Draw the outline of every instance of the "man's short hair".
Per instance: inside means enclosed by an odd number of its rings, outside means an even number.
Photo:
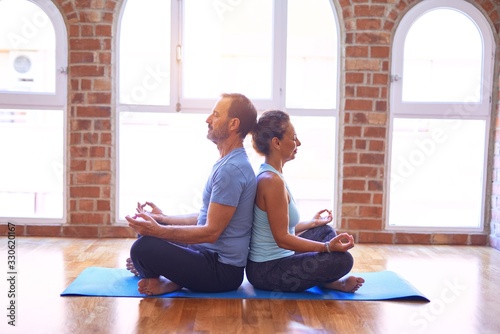
[[[231,99],[231,103],[227,113],[230,118],[237,118],[240,120],[240,124],[238,132],[241,138],[245,138],[249,132],[253,129],[257,122],[257,111],[255,107],[251,101],[244,95],[239,93],[225,93],[221,94],[221,98],[227,98]]]

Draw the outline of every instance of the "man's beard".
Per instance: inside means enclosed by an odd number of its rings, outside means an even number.
[[[229,137],[229,133],[228,126],[229,121],[228,121],[221,127],[216,130],[212,129],[208,131],[207,138],[216,144],[223,140],[227,139]]]

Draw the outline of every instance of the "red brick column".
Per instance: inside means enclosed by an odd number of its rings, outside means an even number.
[[[114,203],[114,149],[116,142],[114,127],[115,122],[114,103],[112,91],[115,67],[112,62],[115,42],[114,23],[118,16],[118,7],[116,1],[104,0],[64,1],[59,0],[67,18],[69,55],[68,119],[67,150],[69,167],[67,173],[68,200],[67,225],[63,227],[63,236],[108,236],[133,235],[126,228],[120,231],[112,226],[115,222]]]
[[[345,61],[343,65],[344,101],[341,105],[341,117],[340,178],[339,183],[341,202],[341,229],[354,234],[360,242],[393,242],[393,235],[384,231],[384,203],[386,160],[388,113],[389,65],[391,36],[396,14],[390,15],[392,4],[362,2],[358,1],[343,9],[345,24]]]
[[[112,215],[110,197],[111,193],[112,135],[112,110],[111,78],[112,14],[104,11],[104,1],[74,1],[77,20],[69,21],[69,75],[70,85],[68,91],[68,156],[69,168],[67,176],[69,194],[68,205],[68,223],[74,228],[66,230],[69,235],[73,233],[94,235],[98,234],[97,225],[110,224]],[[76,233],[76,225],[89,226],[84,229],[80,227]]]

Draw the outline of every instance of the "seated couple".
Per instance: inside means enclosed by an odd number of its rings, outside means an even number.
[[[328,224],[333,219],[329,210],[321,210],[309,221],[300,223],[297,207],[282,175],[283,165],[294,158],[300,143],[287,114],[280,111],[267,111],[257,121],[257,110],[246,97],[240,94],[223,94],[206,120],[208,124],[208,138],[216,144],[221,158],[216,162],[206,183],[202,198],[203,204],[199,213],[173,216],[165,214],[153,203],[138,204],[136,215],[126,217],[130,227],[141,235],[132,246],[126,268],[142,278],[138,283],[138,292],[148,295],[157,295],[175,291],[184,288],[201,292],[219,292],[235,290],[243,283],[245,269],[248,280],[255,288],[272,291],[291,292],[302,291],[317,286],[354,293],[365,280],[359,277],[347,276],[353,265],[353,258],[347,251],[354,246],[353,236],[343,233],[338,235]],[[256,178],[243,146],[244,137],[251,132],[255,149],[266,157]]]

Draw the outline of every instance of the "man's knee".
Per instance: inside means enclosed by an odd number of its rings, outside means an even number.
[[[131,259],[134,260],[134,258],[138,258],[145,253],[146,253],[150,250],[149,249],[154,242],[155,241],[151,240],[156,238],[145,236],[141,236],[135,241],[131,247],[130,251]]]

